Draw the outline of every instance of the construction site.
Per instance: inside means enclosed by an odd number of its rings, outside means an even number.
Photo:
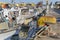
[[[15,1],[16,0],[10,0],[10,2],[9,2],[6,0],[7,2],[4,1],[4,2],[1,0],[0,1],[1,1],[0,4],[0,40],[60,40],[60,1],[57,1],[55,0],[55,3],[54,1],[46,0],[45,1],[43,0],[36,2],[38,1],[34,2],[35,1],[28,2],[30,1],[26,2],[24,1],[22,2],[19,0]],[[17,1],[18,1],[20,2],[18,3]]]

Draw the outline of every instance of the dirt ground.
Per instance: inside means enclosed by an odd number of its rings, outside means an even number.
[[[49,36],[38,38],[34,39],[37,40],[60,40],[60,23],[58,23],[51,25],[51,26],[54,32],[56,32],[58,34],[58,38],[48,37]]]

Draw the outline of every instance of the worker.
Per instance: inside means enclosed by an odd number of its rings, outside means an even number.
[[[38,15],[33,17],[33,19],[29,24],[30,28],[28,32],[28,38],[27,36],[26,40],[30,40],[30,38],[35,37],[33,36],[37,33],[35,32],[38,31],[40,29],[37,24],[37,21],[39,17],[43,16],[42,13]]]
[[[37,32],[35,32],[37,25],[37,21],[35,20],[37,20],[34,16],[33,19],[29,24],[30,28],[29,27],[28,35],[26,39],[27,40],[31,40],[29,39],[33,37],[33,35]]]

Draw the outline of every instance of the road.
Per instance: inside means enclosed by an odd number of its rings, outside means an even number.
[[[60,14],[60,9],[52,9],[59,14]]]
[[[59,16],[57,16],[57,22],[60,22],[60,9],[53,9],[53,11],[57,14],[59,14]]]

